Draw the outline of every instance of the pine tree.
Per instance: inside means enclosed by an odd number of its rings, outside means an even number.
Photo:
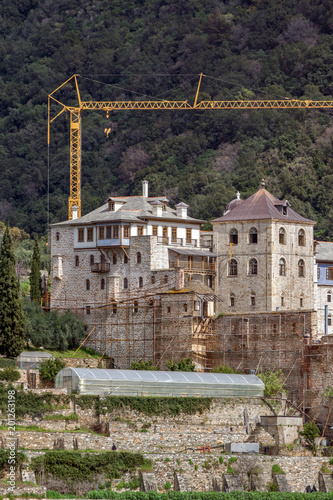
[[[3,238],[0,254],[0,353],[10,357],[16,357],[23,351],[25,344],[25,317],[22,308],[18,282],[15,270],[15,260],[12,240],[8,225]]]
[[[34,244],[34,249],[33,253],[31,269],[30,278],[30,292],[31,300],[40,300],[42,292],[42,285],[40,271],[41,265],[39,245],[38,239],[39,238],[35,237]]]

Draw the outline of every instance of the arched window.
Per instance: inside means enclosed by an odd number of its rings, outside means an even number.
[[[88,278],[86,281],[86,290],[90,290],[90,281]]]
[[[154,284],[155,284],[156,279],[154,274],[153,276],[152,274],[151,279],[151,283]]]
[[[91,310],[90,306],[86,306],[86,314],[89,315],[90,315]]]
[[[281,258],[279,261],[279,275],[281,276],[285,276],[286,274],[286,262],[284,258]]]
[[[330,314],[328,314],[328,326],[332,326],[332,315]]]
[[[127,264],[128,262],[128,258],[126,254],[124,254],[124,264]]]
[[[249,264],[249,274],[252,275],[257,275],[258,273],[258,264],[256,259],[250,259]]]
[[[304,300],[303,293],[300,297],[300,307],[303,307],[304,303]]]
[[[60,238],[60,234],[58,231],[56,234],[56,239],[58,242]]]
[[[138,311],[138,301],[134,301],[134,313],[137,313]]]
[[[77,254],[75,257],[75,265],[76,267],[79,266],[79,257]]]
[[[249,240],[250,244],[257,244],[258,242],[258,232],[256,228],[252,227],[250,230],[249,235]]]
[[[230,231],[229,235],[230,239],[229,238],[230,243],[235,244],[233,245],[238,244],[238,231],[234,228]]]
[[[136,257],[137,264],[141,264],[141,253],[139,252],[137,252]]]
[[[281,227],[279,230],[279,242],[280,244],[284,244],[286,243],[285,238],[285,229]]]
[[[154,301],[152,300],[149,301],[149,306],[152,307],[154,306]]]
[[[94,263],[94,255],[90,255],[90,265],[92,266]]]
[[[105,288],[105,281],[104,277],[101,281],[101,290],[104,290]]]
[[[124,289],[127,289],[128,287],[128,279],[126,278],[124,278]]]
[[[253,292],[251,292],[250,301],[251,306],[255,306],[256,304],[256,294]]]
[[[188,308],[187,304],[185,303],[183,306],[184,312],[187,312]]]
[[[114,315],[117,314],[117,305],[115,304],[113,304],[112,312]]]
[[[105,257],[102,253],[101,255],[101,263],[105,263],[106,261]]]
[[[168,275],[164,275],[164,279],[163,280],[164,284],[167,284],[168,282]]]
[[[229,275],[232,276],[236,276],[238,273],[238,265],[236,259],[232,259],[230,260],[229,269]]]
[[[143,286],[143,278],[141,277],[139,277],[139,288],[142,288]]]
[[[285,301],[284,294],[282,294],[281,297],[281,306],[284,306],[285,305]]]
[[[304,262],[301,258],[298,262],[298,277],[304,277],[305,275],[305,267]]]
[[[327,296],[327,302],[331,302],[331,291],[328,291]]]
[[[117,257],[114,253],[113,255],[113,264],[116,265],[117,263]]]
[[[233,307],[235,306],[235,297],[233,293],[231,293],[230,296],[230,306]]]
[[[305,231],[302,229],[300,229],[298,233],[298,245],[301,246],[305,246]]]

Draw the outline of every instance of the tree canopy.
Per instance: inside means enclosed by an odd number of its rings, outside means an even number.
[[[3,237],[0,255],[0,352],[6,356],[11,357],[16,357],[23,351],[25,343],[25,332],[26,330],[25,319],[22,308],[18,280],[16,275],[15,266],[15,260],[12,239],[10,233],[9,227],[7,227]]]
[[[44,233],[47,225],[47,178],[48,166],[46,142],[47,96],[74,73],[78,73],[81,97],[86,100],[161,99],[186,100],[193,102],[200,72],[205,73],[198,99],[298,98],[303,99],[331,99],[333,77],[333,5],[329,0],[268,0],[254,1],[180,0],[176,2],[155,0],[126,1],[50,0],[13,0],[0,4],[0,87],[0,158],[1,162],[0,219],[31,233]],[[316,235],[328,239],[333,237],[332,193],[329,189],[333,166],[332,147],[333,116],[331,110],[261,110],[243,111],[223,110],[219,111],[128,111],[110,113],[109,119],[102,112],[86,112],[83,116],[82,195],[83,213],[87,213],[105,201],[108,195],[132,195],[141,192],[141,180],[148,179],[151,196],[165,194],[172,203],[183,200],[190,205],[190,215],[204,219],[221,216],[226,205],[239,189],[243,199],[256,191],[261,178],[265,176],[267,188],[276,196],[289,200],[293,208],[306,217],[317,220]],[[68,121],[64,113],[52,123],[50,153],[50,221],[55,222],[67,218],[67,199],[69,191],[69,138]],[[75,103],[74,87],[67,84],[57,96],[69,104]],[[108,137],[103,131],[112,128]],[[53,116],[62,108],[54,108]]]

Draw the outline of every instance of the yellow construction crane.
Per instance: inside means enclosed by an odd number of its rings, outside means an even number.
[[[198,98],[202,77],[206,75],[201,73],[194,101],[191,105],[187,100],[181,101],[173,101],[163,100],[155,101],[151,100],[139,101],[82,101],[80,95],[78,83],[78,74],[74,75],[52,92],[48,97],[48,146],[50,143],[50,127],[52,122],[64,112],[70,112],[70,194],[68,204],[68,213],[69,219],[72,219],[72,207],[76,205],[78,208],[78,217],[81,217],[81,112],[88,110],[99,110],[106,111],[108,117],[108,112],[119,110],[201,110],[242,109],[312,109],[333,108],[333,101],[304,100],[292,99],[288,98],[271,100],[217,101],[204,101],[198,102]],[[56,99],[54,94],[58,91],[71,80],[74,80],[77,94],[78,106],[68,106]],[[58,114],[51,118],[51,100],[63,107]]]

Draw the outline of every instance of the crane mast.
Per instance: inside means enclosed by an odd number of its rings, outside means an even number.
[[[232,101],[228,100],[208,101],[206,100],[198,102],[199,91],[203,74],[201,72],[193,105],[186,100],[180,101],[170,101],[166,100],[158,101],[151,100],[139,101],[81,101],[77,77],[80,75],[75,74],[56,89],[48,96],[48,145],[50,145],[50,129],[52,122],[64,112],[69,112],[70,116],[70,194],[68,202],[68,218],[73,219],[72,210],[75,205],[78,210],[78,217],[81,217],[81,150],[82,136],[81,115],[82,111],[95,110],[101,110],[107,113],[119,110],[211,110],[234,109],[242,110],[249,109],[318,109],[333,108],[333,100],[308,100],[292,99],[254,100]],[[71,80],[74,80],[75,84],[78,102],[78,106],[68,106],[56,99],[54,94]],[[52,119],[51,115],[51,104],[52,100],[63,108]]]

